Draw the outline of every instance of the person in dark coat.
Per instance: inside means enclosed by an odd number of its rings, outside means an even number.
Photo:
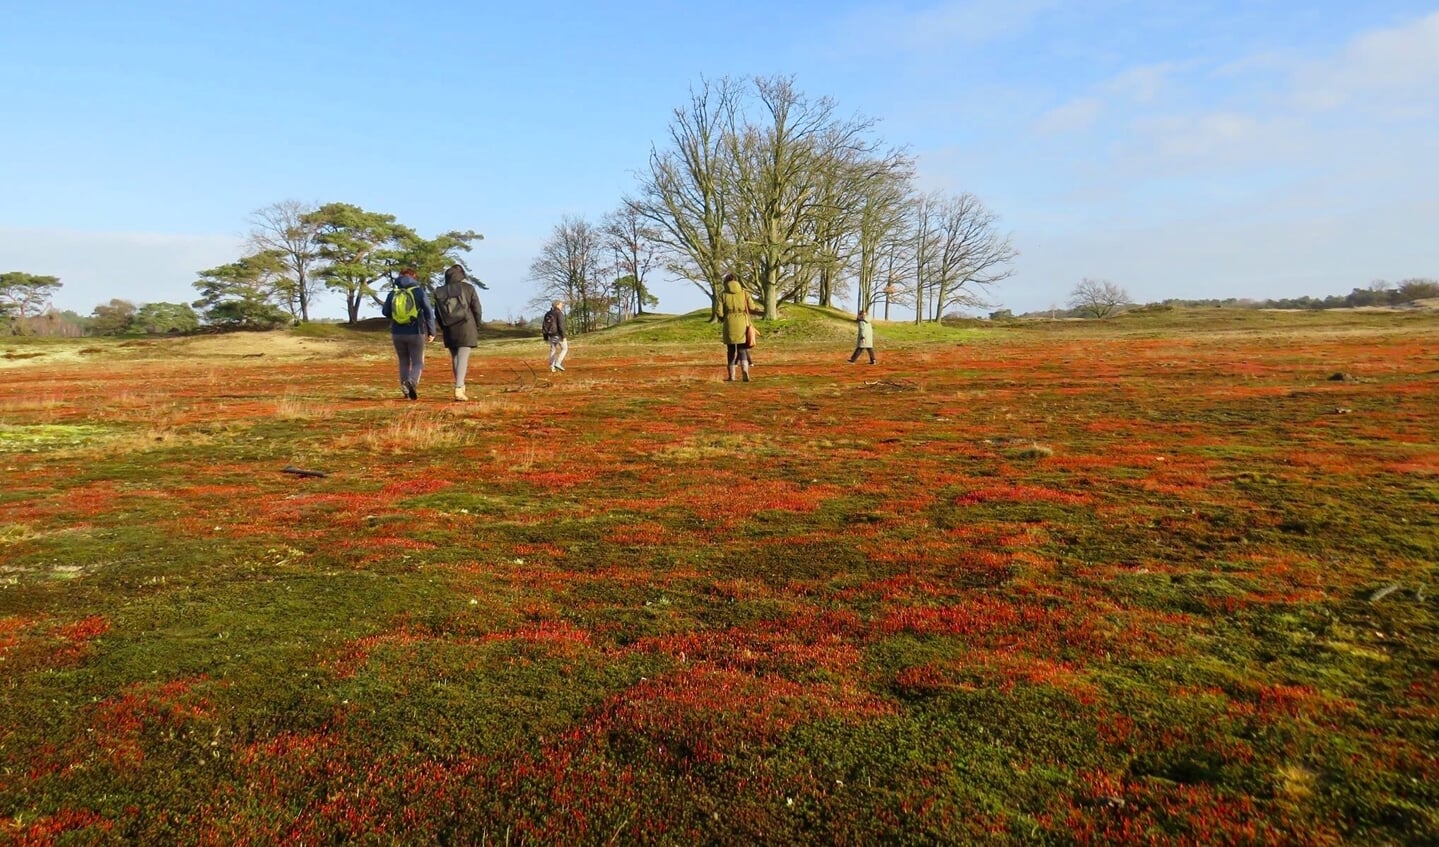
[[[454,400],[463,402],[467,400],[465,383],[471,351],[478,345],[478,334],[482,321],[482,309],[475,286],[469,282],[464,268],[456,263],[445,271],[445,283],[435,291],[436,314],[443,337],[443,342],[451,357],[454,386]]]
[[[542,318],[542,334],[550,349],[549,364],[550,372],[564,372],[563,362],[568,352],[568,347],[565,316],[563,312],[564,300],[554,300],[551,309]]]

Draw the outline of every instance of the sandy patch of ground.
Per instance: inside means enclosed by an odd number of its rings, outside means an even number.
[[[342,341],[294,336],[285,330],[269,332],[240,332],[189,337],[166,342],[170,348],[166,353],[200,357],[307,358],[332,354],[348,347],[348,343]]]
[[[75,339],[74,343],[54,344],[17,349],[0,355],[0,368],[65,365],[121,360],[128,361],[156,359],[260,359],[271,360],[322,359],[337,356],[361,357],[393,355],[387,335],[376,335],[373,341],[298,337],[284,330],[268,332],[243,332],[171,338],[139,339],[120,341],[93,339]]]

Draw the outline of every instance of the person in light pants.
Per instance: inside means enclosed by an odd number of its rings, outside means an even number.
[[[462,265],[454,264],[445,272],[445,284],[434,292],[436,317],[443,335],[444,344],[451,356],[455,401],[467,401],[466,380],[471,351],[477,346],[479,331],[482,324],[482,310],[474,285],[468,281],[468,276]]]

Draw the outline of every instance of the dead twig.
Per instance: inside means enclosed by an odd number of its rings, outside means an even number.
[[[528,362],[524,362],[525,367],[529,370],[529,383],[525,382],[525,375],[512,367],[511,370],[516,375],[515,380],[515,385],[503,390],[507,393],[519,392],[531,390],[538,387],[540,382],[540,378],[533,368]]]
[[[875,381],[864,381],[864,387],[889,392],[913,392],[919,390],[919,386],[912,382],[905,380],[892,380],[883,379]]]
[[[328,476],[327,472],[299,468],[293,465],[289,465],[282,469],[281,472],[291,474],[302,477],[310,477],[323,478]]]
[[[1398,590],[1401,586],[1399,582],[1393,582],[1371,593],[1368,599],[1370,603],[1375,603],[1383,599],[1392,593]]]

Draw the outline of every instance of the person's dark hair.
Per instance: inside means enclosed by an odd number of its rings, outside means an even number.
[[[737,275],[733,272],[727,272],[722,279],[722,283],[727,283],[733,280],[737,280],[738,279]]]
[[[446,284],[466,281],[467,277],[465,270],[460,264],[455,264],[446,270],[444,277]]]

